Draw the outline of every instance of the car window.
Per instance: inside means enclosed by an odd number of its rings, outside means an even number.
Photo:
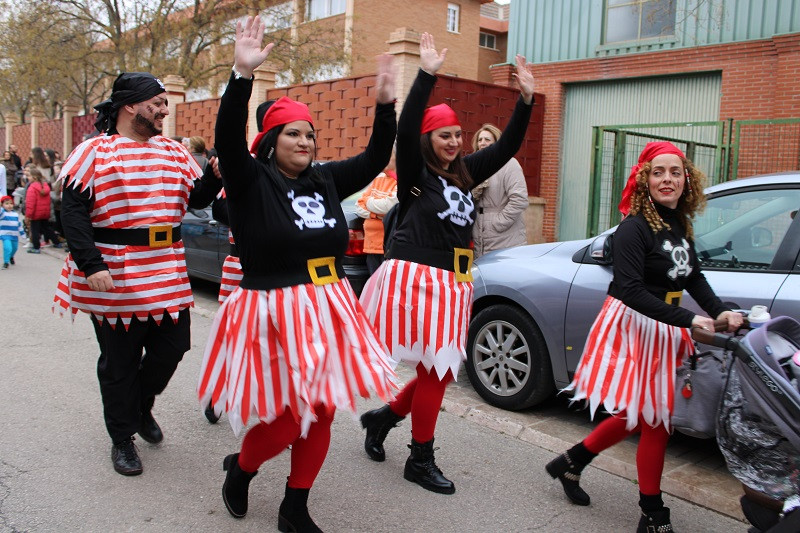
[[[703,268],[717,268],[743,270],[765,270],[769,268],[800,204],[800,189],[753,190],[709,198],[705,211],[697,217],[694,224],[695,236],[695,246]]]

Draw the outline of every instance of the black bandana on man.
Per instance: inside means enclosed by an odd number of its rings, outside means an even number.
[[[95,125],[98,131],[112,135],[118,133],[116,129],[116,123],[119,109],[124,105],[142,102],[166,91],[165,87],[161,80],[149,73],[139,72],[132,72],[128,73],[121,73],[115,81],[113,85],[111,97],[93,107],[99,112]]]

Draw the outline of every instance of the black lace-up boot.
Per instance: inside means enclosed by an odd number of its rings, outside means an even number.
[[[444,477],[442,472],[435,463],[433,443],[434,439],[424,443],[419,443],[412,439],[410,446],[411,451],[410,455],[406,462],[404,472],[404,478],[409,481],[415,482],[424,488],[431,491],[443,494],[453,494],[456,490],[453,482]]]
[[[648,495],[640,493],[640,500],[639,504],[642,510],[642,515],[638,524],[637,533],[674,533],[670,520],[670,512],[669,508],[665,507],[660,493],[656,495]]]
[[[308,511],[307,504],[309,489],[298,489],[290,488],[287,483],[285,490],[285,497],[280,506],[279,513],[278,530],[284,533],[322,533],[322,531],[314,522],[311,518]]]
[[[586,467],[597,454],[595,454],[586,449],[582,442],[571,448],[546,465],[546,470],[551,477],[559,479],[565,493],[570,500],[577,505],[588,506],[590,503],[590,497],[579,485],[582,470]]]
[[[258,472],[246,472],[241,469],[238,463],[239,453],[225,456],[223,463],[223,470],[228,471],[222,489],[222,496],[225,505],[230,514],[236,518],[242,518],[246,515],[248,507],[248,494],[250,481]]]
[[[388,404],[378,409],[372,410],[362,415],[360,419],[362,427],[366,429],[365,448],[367,455],[374,461],[381,462],[385,460],[385,452],[383,443],[390,429],[396,427],[398,423],[406,417],[393,413]]]
[[[135,446],[133,442],[133,436],[113,444],[111,453],[113,465],[116,472],[123,475],[130,476],[140,475],[143,471],[142,463]]]

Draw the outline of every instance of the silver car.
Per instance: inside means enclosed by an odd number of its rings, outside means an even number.
[[[583,240],[532,245],[494,252],[481,257],[474,265],[474,300],[467,347],[466,369],[472,385],[487,402],[502,408],[516,410],[536,405],[571,382],[591,326],[605,299],[613,268],[610,252],[613,228],[598,236]],[[800,217],[794,217],[800,205],[800,172],[746,178],[706,188],[708,203],[706,209],[695,221],[695,246],[705,275],[718,296],[733,309],[748,309],[754,305],[767,305],[772,316],[787,315],[800,319]],[[700,308],[687,294],[682,303],[686,307],[700,313]]]

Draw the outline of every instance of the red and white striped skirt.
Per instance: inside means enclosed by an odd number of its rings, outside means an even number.
[[[663,424],[669,430],[674,397],[676,369],[684,357],[694,352],[694,346],[688,329],[676,327],[650,318],[628,307],[620,301],[608,296],[592,327],[572,383],[565,390],[574,391],[573,400],[588,400],[592,418],[600,404],[610,413],[624,413],[627,419],[626,427],[630,430],[634,429],[640,418],[653,427]]]
[[[403,260],[391,259],[382,263],[366,284],[360,299],[366,313],[375,326],[379,336],[388,348],[394,361],[405,361],[415,367],[420,361],[430,373],[432,366],[441,380],[450,369],[456,379],[461,362],[467,358],[465,350],[473,289],[473,282],[456,282],[454,272]]]
[[[225,260],[223,265],[218,300],[221,305],[227,298],[240,284],[243,274],[239,258],[234,256],[228,255]]]
[[[321,404],[356,412],[356,396],[369,397],[373,392],[383,401],[392,400],[395,375],[385,348],[376,336],[347,279],[320,286],[308,284],[270,290],[249,290],[237,287],[218,310],[211,331],[200,373],[198,392],[201,407],[212,403],[216,412],[227,411],[230,423],[237,436],[251,420],[271,422],[289,408],[301,424],[302,436],[306,435],[311,423],[316,420],[314,405]]]

